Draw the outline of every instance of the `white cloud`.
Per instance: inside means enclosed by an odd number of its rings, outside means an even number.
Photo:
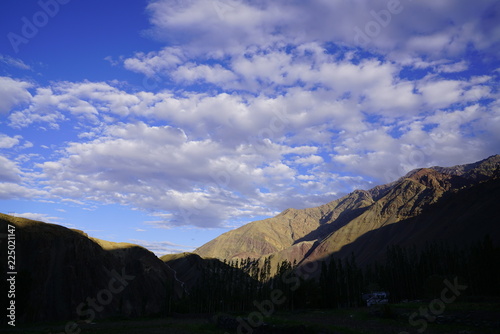
[[[468,69],[469,65],[466,61],[462,60],[462,61],[450,64],[444,64],[439,66],[438,69],[439,72],[447,73],[451,73],[462,72]]]
[[[262,44],[272,43],[274,39],[271,34],[274,29],[273,20],[283,20],[286,16],[289,21],[294,17],[289,12],[271,4],[248,4],[242,1],[229,1],[177,1],[173,2],[157,1],[149,4],[148,9],[151,15],[152,31],[155,36],[160,39],[174,39],[178,36],[182,36],[182,42],[196,45],[196,49],[191,47],[190,52],[208,52],[215,56],[221,56],[218,50],[230,50],[235,53],[241,51],[241,45]],[[231,8],[231,10],[221,10],[221,8]],[[174,41],[176,45],[179,40]]]
[[[441,32],[430,35],[424,36],[416,36],[411,38],[407,43],[408,48],[419,54],[432,54],[438,50],[447,49],[451,40],[449,32]]]
[[[167,47],[158,52],[151,52],[147,54],[141,53],[136,53],[133,58],[124,59],[124,65],[126,69],[151,76],[171,69],[184,62],[185,58],[181,49],[173,47]]]
[[[97,123],[99,114],[104,113],[126,116],[133,112],[133,108],[141,108],[140,103],[148,103],[148,94],[129,94],[109,84],[101,82],[84,82],[78,83],[62,82],[58,82],[49,87],[38,88],[35,95],[27,108],[23,110],[12,113],[9,117],[11,126],[18,128],[27,127],[34,123],[48,123],[51,128],[58,129],[60,123],[68,119],[68,115],[72,115],[81,119]]]
[[[59,224],[61,223],[56,222],[62,219],[58,217],[54,217],[47,214],[39,213],[32,213],[28,212],[26,213],[9,213],[14,216],[25,218],[33,220],[40,221],[47,223],[54,223]]]
[[[485,152],[483,139],[469,140],[468,146],[459,143],[472,134],[494,131],[494,124],[479,123],[471,108],[457,129],[438,117],[451,118],[449,111],[435,111],[459,105],[464,112],[469,103],[494,96],[492,76],[479,76],[461,80],[450,80],[434,75],[412,80],[398,78],[402,68],[393,62],[371,59],[348,58],[336,59],[317,45],[309,45],[302,48],[315,51],[306,57],[296,48],[296,56],[280,58],[283,52],[276,50],[267,55],[274,59],[283,59],[280,71],[290,73],[290,83],[301,81],[303,85],[284,88],[284,92],[270,94],[171,92],[129,92],[110,83],[88,82],[73,83],[61,82],[38,88],[29,106],[20,113],[27,118],[25,127],[35,121],[45,121],[58,125],[61,121],[78,120],[77,140],[59,146],[59,151],[35,166],[39,186],[52,196],[84,205],[91,203],[117,203],[155,212],[169,213],[156,224],[163,226],[192,225],[204,227],[225,226],[229,220],[268,214],[293,206],[301,207],[318,205],[357,186],[369,187],[368,179],[390,182],[412,168],[436,162],[437,150],[431,150],[435,137],[450,131],[444,141],[450,161],[457,161],[466,148],[476,157]],[[326,176],[332,170],[362,175],[362,180]],[[28,188],[14,188],[10,185],[5,196],[21,196]],[[16,173],[10,168],[4,174],[11,184]],[[472,122],[476,125],[467,133],[458,130]],[[424,131],[423,127],[436,123],[442,124],[432,131]],[[253,81],[252,73],[247,81],[239,72],[240,83]],[[12,137],[4,138],[4,145],[13,145]],[[21,122],[15,122],[16,112],[10,116],[13,127]]]
[[[0,182],[16,182],[21,180],[21,175],[20,177],[21,172],[16,163],[13,162],[8,159],[7,158],[0,155]]]
[[[316,176],[312,175],[299,175],[296,177],[300,180],[306,180],[304,181],[315,180],[316,178]]]
[[[424,83],[419,87],[419,91],[422,92],[423,97],[427,104],[433,108],[441,108],[452,104],[460,101],[463,90],[463,82],[456,80],[440,80],[438,81],[432,81]]]
[[[317,155],[309,155],[311,156],[296,159],[295,162],[296,163],[304,165],[315,165],[323,163],[324,161],[322,157]]]
[[[236,81],[237,77],[233,72],[228,70],[224,68],[220,65],[211,66],[205,65],[198,65],[191,63],[187,63],[187,64],[180,66],[171,74],[174,80],[180,82],[184,81],[190,83],[194,83],[198,81],[204,81],[215,84],[226,83]]]
[[[430,76],[419,81],[416,86],[418,90],[422,95],[424,106],[433,110],[443,108],[458,103],[464,103],[473,102],[487,97],[492,98],[492,88],[486,85],[481,84],[487,82],[491,79],[487,76],[477,77],[473,77],[469,80],[447,80]]]
[[[338,170],[344,170],[373,178],[378,183],[386,183],[394,180],[415,168],[439,165],[448,166],[479,160],[494,153],[498,150],[498,137],[492,129],[498,127],[499,118],[496,112],[487,107],[476,105],[471,105],[459,109],[443,110],[413,118],[406,119],[389,126],[379,127],[375,124],[370,125],[372,130],[362,132],[355,136],[343,137],[342,141],[335,148],[336,153],[331,155],[332,160]],[[492,124],[491,128],[486,127],[486,123]]]
[[[235,143],[229,144],[208,139],[202,140],[190,139],[182,130],[168,126],[151,126],[139,122],[111,125],[105,128],[103,134],[88,142],[74,142],[69,144],[61,158],[36,165],[44,172],[40,175],[46,188],[54,196],[79,200],[130,205],[144,209],[171,213],[168,217],[163,217],[163,224],[171,225],[221,226],[231,217],[254,216],[258,215],[274,204],[259,196],[257,189],[263,186],[276,193],[286,192],[288,197],[299,196],[290,193],[297,171],[282,159],[287,155],[295,155],[300,163],[310,165],[320,161],[321,157],[312,155],[319,149],[313,146],[300,146],[292,147],[265,139],[262,147],[256,149],[251,142],[235,148]],[[300,160],[303,155],[308,159]]]
[[[8,200],[9,199],[29,199],[42,197],[46,197],[50,196],[48,192],[43,190],[39,190],[31,186],[23,185],[18,183],[8,182],[0,182],[0,199]]]
[[[217,58],[225,54],[243,54],[246,45],[266,47],[281,42],[303,43],[313,41],[327,42],[334,41],[347,45],[356,45],[356,27],[368,35],[368,46],[384,53],[399,51],[436,56],[464,52],[467,46],[471,45],[481,50],[488,49],[498,50],[498,40],[495,21],[498,17],[498,4],[493,0],[483,0],[472,3],[464,2],[458,6],[452,1],[399,1],[397,8],[389,6],[393,1],[389,2],[385,0],[348,2],[326,2],[318,0],[292,3],[282,0],[267,2],[233,1],[229,0],[203,1],[197,0],[176,2],[163,0],[153,2],[147,7],[151,16],[152,35],[176,45],[180,44],[193,55],[205,53]]]
[[[156,254],[159,257],[168,254],[180,253],[185,252],[191,252],[197,247],[182,245],[166,241],[157,242],[155,241],[149,241],[138,239],[129,239],[129,242],[142,246]]]
[[[0,62],[13,67],[23,70],[31,70],[31,67],[25,63],[20,59],[14,58],[10,56],[0,54]]]
[[[11,137],[4,134],[0,133],[0,149],[3,148],[11,148],[19,144],[22,137],[23,136],[16,135],[18,136]]]
[[[10,112],[12,107],[29,102],[32,97],[28,90],[28,88],[32,87],[32,84],[27,82],[17,80],[7,77],[0,77],[0,114]]]

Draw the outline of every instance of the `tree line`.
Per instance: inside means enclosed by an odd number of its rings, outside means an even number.
[[[255,302],[269,299],[273,292],[280,291],[282,296],[279,307],[283,310],[289,310],[309,308],[338,308],[355,307],[366,305],[362,298],[363,294],[378,291],[387,291],[391,302],[396,302],[437,298],[445,286],[443,281],[447,279],[451,281],[456,279],[467,287],[463,294],[465,298],[485,299],[500,296],[500,247],[495,247],[490,237],[485,237],[482,241],[460,247],[442,243],[429,243],[420,248],[394,245],[386,249],[385,259],[362,267],[358,265],[354,254],[346,258],[337,258],[334,254],[323,261],[314,264],[315,271],[304,275],[301,271],[301,265],[295,262],[283,261],[272,268],[270,257],[259,259],[242,259],[230,261],[211,261],[203,270],[196,287],[187,293],[171,307],[176,312],[206,313],[225,312],[243,312],[255,309]]]

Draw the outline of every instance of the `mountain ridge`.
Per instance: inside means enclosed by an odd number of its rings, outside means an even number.
[[[253,258],[272,257],[276,263],[283,260],[300,262],[316,260],[339,251],[365,234],[392,224],[412,219],[428,211],[430,206],[435,205],[446,193],[455,193],[499,177],[500,173],[500,155],[494,155],[482,160],[468,164],[445,167],[434,166],[427,168],[416,168],[392,183],[376,186],[368,190],[356,190],[338,199],[317,207],[304,209],[286,209],[275,217],[253,222],[228,232],[196,249],[194,253],[204,257],[213,257],[222,260],[229,260],[248,257]],[[274,237],[277,231],[281,232],[280,240]],[[443,221],[443,226],[449,223]],[[489,207],[485,210],[494,210]]]

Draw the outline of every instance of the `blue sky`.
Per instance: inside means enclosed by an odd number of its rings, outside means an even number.
[[[7,1],[0,5],[0,211],[84,230],[92,236],[112,241],[140,243],[159,254],[192,250],[222,233],[250,221],[270,217],[289,207],[302,208],[324,204],[358,188],[366,189],[395,180],[413,168],[438,165],[447,166],[476,161],[500,152],[500,127],[499,81],[500,69],[500,4],[496,1],[365,0],[349,1],[257,1],[227,0],[89,1],[69,0]]]

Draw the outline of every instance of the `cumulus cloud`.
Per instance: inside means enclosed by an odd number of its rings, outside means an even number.
[[[36,198],[47,197],[46,198],[50,196],[49,192],[44,190],[40,190],[35,187],[27,185],[23,185],[16,182],[10,182],[2,181],[0,184],[0,199],[6,200],[13,199],[32,199]]]
[[[26,127],[34,123],[46,123],[52,128],[59,128],[59,124],[67,119],[68,115],[76,116],[81,119],[96,123],[98,119],[97,116],[100,113],[108,113],[125,116],[131,113],[133,108],[138,108],[142,98],[142,103],[148,103],[147,94],[138,96],[127,93],[109,84],[101,82],[82,82],[78,83],[64,82],[58,82],[49,87],[38,87],[30,104],[25,109],[14,112],[9,116],[10,124],[14,127],[21,128]]]
[[[200,81],[216,84],[227,84],[237,80],[237,76],[231,71],[222,67],[221,65],[210,66],[206,65],[199,65],[192,63],[187,63],[187,64],[180,66],[171,74],[173,79],[179,82],[194,83]]]
[[[308,165],[315,165],[320,164],[324,161],[322,157],[317,155],[309,155],[311,156],[296,159],[295,162],[299,164]]]
[[[32,97],[28,89],[32,87],[32,84],[24,81],[17,80],[7,77],[0,77],[0,114],[10,112],[12,107],[25,103],[29,102]]]
[[[336,149],[336,154],[332,154],[332,161],[336,162],[350,171],[369,176],[381,183],[391,182],[414,168],[427,167],[438,165],[452,165],[462,163],[464,155],[468,157],[468,161],[478,160],[495,153],[498,149],[498,139],[494,145],[487,138],[494,135],[492,131],[488,136],[477,135],[486,129],[483,122],[498,123],[498,110],[493,111],[477,104],[459,109],[443,110],[389,126],[374,128],[370,131],[366,131],[356,136],[343,139]]]
[[[301,156],[316,152],[317,148],[308,146],[290,147],[269,142],[265,154],[274,159],[268,161],[250,146],[236,150],[209,139],[197,140],[190,139],[182,130],[168,126],[150,126],[140,122],[111,125],[107,127],[103,136],[88,142],[74,142],[67,147],[63,156],[58,161],[48,161],[38,165],[43,172],[42,177],[48,179],[45,183],[53,195],[77,199],[81,198],[98,202],[115,202],[127,205],[134,205],[143,209],[167,211],[173,213],[163,223],[177,225],[218,226],[233,215],[258,215],[269,204],[258,197],[256,189],[262,185],[275,192],[289,189],[297,172],[280,160],[287,154]],[[308,162],[317,161],[317,157]]]
[[[109,83],[97,82],[60,82],[48,87],[38,87],[31,103],[21,113],[29,119],[23,126],[29,126],[35,122],[59,123],[73,118],[79,121],[85,131],[78,134],[79,140],[62,145],[58,154],[35,166],[44,189],[52,196],[80,202],[119,203],[154,212],[168,212],[158,224],[164,226],[194,225],[204,227],[225,226],[230,219],[271,214],[286,208],[319,205],[357,187],[370,187],[373,180],[379,183],[392,181],[412,168],[430,164],[436,165],[435,157],[439,155],[438,146],[446,147],[450,161],[458,161],[465,149],[477,156],[486,152],[483,139],[468,140],[468,145],[459,144],[472,135],[493,131],[494,115],[473,108],[474,103],[494,96],[492,76],[478,76],[467,79],[446,79],[433,74],[414,80],[400,77],[401,67],[390,61],[358,58],[354,55],[339,59],[330,57],[323,47],[310,45],[306,48],[315,52],[306,56],[295,50],[298,55],[286,69],[287,74],[297,71],[290,83],[301,81],[303,85],[290,86],[280,94],[242,94],[191,92],[175,93],[167,90],[158,92],[131,92]],[[12,164],[2,175],[11,183],[19,173]],[[365,178],[344,178],[339,172],[362,174]],[[4,146],[14,145],[17,137],[4,137]],[[293,67],[313,62],[317,60],[316,64],[300,71]],[[477,122],[482,117],[491,117],[493,124]],[[27,189],[10,189],[12,197]],[[16,113],[10,116],[13,127],[22,124],[14,122]],[[476,124],[465,132],[463,127],[472,123]]]
[[[439,72],[450,73],[462,72],[468,69],[468,64],[466,61],[462,60],[462,61],[454,63],[448,64],[444,64],[439,66],[438,69]]]
[[[124,60],[124,66],[129,70],[145,74],[149,76],[153,76],[158,73],[171,69],[184,62],[186,58],[181,49],[173,47],[167,47],[157,52],[151,52],[146,54],[141,52],[135,54],[134,58],[128,58]]]
[[[414,83],[397,77],[403,66],[432,67],[439,73],[455,73],[465,71],[468,66],[466,61],[455,61],[471,47],[481,52],[498,53],[500,46],[495,20],[500,12],[500,6],[493,0],[457,4],[450,1],[436,3],[432,1],[367,1],[327,3],[319,0],[306,2],[221,0],[207,1],[174,1],[158,0],[147,5],[151,24],[150,35],[170,45],[160,50],[136,54],[124,60],[125,67],[158,80],[171,80],[179,84],[209,83],[226,90],[241,90],[270,95],[296,85],[307,88],[325,86],[337,97],[354,95],[353,99],[369,99],[370,106],[381,112],[406,113],[419,110],[421,98],[415,91]],[[359,46],[391,60],[382,62],[377,58],[361,60],[355,56]]]
[[[21,177],[20,176],[21,172],[16,163],[13,162],[6,158],[7,157],[0,156],[0,181],[5,182],[13,182],[20,181]]]
[[[5,148],[11,148],[19,144],[22,137],[23,136],[16,135],[18,136],[11,137],[4,134],[0,133],[0,149]]]
[[[438,3],[430,0],[420,1],[388,1],[326,2],[318,0],[305,2],[292,2],[280,0],[271,2],[226,0],[202,1],[198,0],[186,1],[172,1],[160,0],[151,3],[148,7],[151,18],[151,33],[157,38],[177,45],[181,45],[192,54],[207,53],[217,58],[225,54],[242,54],[247,46],[256,46],[266,47],[273,44],[291,42],[301,44],[305,42],[316,41],[327,42],[336,41],[345,45],[367,46],[384,53],[390,53],[394,51],[404,52],[416,55],[423,54],[435,56],[443,55],[455,55],[464,51],[469,44],[481,50],[491,48],[498,50],[499,42],[495,20],[498,16],[499,8],[497,1],[483,0],[472,3],[462,2],[458,5],[452,1],[442,1]],[[356,35],[359,30],[365,35],[364,41]]]

